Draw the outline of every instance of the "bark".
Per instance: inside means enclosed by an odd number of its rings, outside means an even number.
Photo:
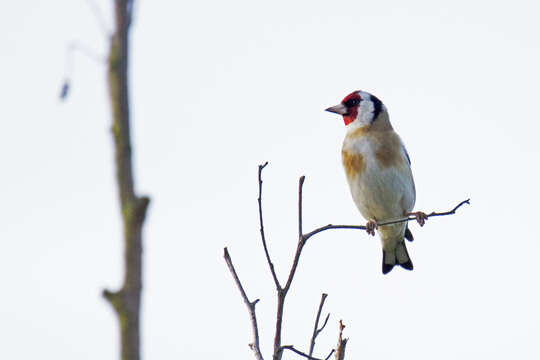
[[[113,0],[115,11],[115,28],[111,38],[110,49],[108,60],[108,82],[112,114],[112,129],[114,144],[116,175],[123,225],[124,247],[124,279],[122,287],[117,291],[103,290],[103,296],[110,302],[118,317],[120,326],[121,348],[121,360],[140,360],[140,314],[142,283],[142,229],[150,199],[145,196],[137,196],[134,183],[130,129],[128,68],[129,46],[129,32],[133,0]]]

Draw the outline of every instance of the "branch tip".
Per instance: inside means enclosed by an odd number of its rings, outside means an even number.
[[[325,359],[325,360],[329,360],[332,355],[333,353],[334,355],[335,349],[332,349],[329,354]]]
[[[328,295],[324,292],[321,296],[321,298],[320,302],[316,316],[314,327],[311,340],[310,343],[309,354],[307,354],[311,357],[313,355],[316,339],[318,335],[322,332],[326,325],[329,319],[330,315],[331,314],[327,314],[326,318],[321,328],[319,328],[319,324],[320,318],[324,304],[325,301]]]
[[[237,274],[228,251],[227,246],[224,249],[224,255],[225,261],[234,280],[241,294],[241,296],[248,309],[248,312],[250,316],[252,328],[253,338],[253,343],[249,345],[258,360],[263,360],[262,354],[260,350],[259,340],[258,325],[255,310],[255,306],[259,299],[252,302],[249,299]]]
[[[262,191],[263,187],[262,174],[262,170],[269,164],[266,161],[263,165],[259,165],[258,178],[258,200],[257,198],[258,205],[259,221],[261,241],[262,242],[265,255],[276,289],[280,290],[281,286],[277,277],[269,252],[267,245],[266,240],[264,229],[263,213],[262,204]]]
[[[317,332],[319,333],[320,332],[324,329],[327,324],[330,317],[330,313],[328,313],[322,326]]]
[[[343,331],[345,327],[342,320],[340,320],[339,323],[339,334],[337,346],[336,351],[336,360],[344,360],[345,356],[345,351],[348,339],[347,338],[343,338]]]

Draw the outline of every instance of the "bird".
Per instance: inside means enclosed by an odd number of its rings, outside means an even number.
[[[379,223],[414,215],[420,226],[424,225],[427,215],[421,212],[412,212],[416,199],[416,192],[409,155],[401,139],[391,125],[387,108],[379,98],[367,92],[359,90],[349,94],[337,105],[327,108],[326,111],[342,115],[346,128],[346,133],[342,148],[342,162],[353,200],[361,215],[367,220],[366,227],[367,234],[374,236],[377,229],[382,245],[382,273],[387,274],[397,265],[407,270],[413,270],[413,264],[406,247],[404,239],[412,241],[413,236],[406,222],[378,226]]]

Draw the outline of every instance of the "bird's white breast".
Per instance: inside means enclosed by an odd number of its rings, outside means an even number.
[[[415,200],[415,188],[409,163],[402,143],[398,135],[392,130],[374,133],[358,131],[348,133],[345,139],[342,151],[343,161],[353,200],[364,217],[369,220],[375,219],[382,221],[401,217],[413,209]]]

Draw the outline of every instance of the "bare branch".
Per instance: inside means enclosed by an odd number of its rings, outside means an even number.
[[[285,286],[283,289],[285,293],[289,290],[297,268],[302,250],[305,244],[307,239],[305,237],[302,232],[302,206],[303,186],[305,179],[304,175],[299,178],[298,204],[299,204],[298,208],[299,216],[298,215],[299,221],[299,237],[298,241],[297,248],[291,269]]]
[[[298,222],[299,230],[298,234],[299,238],[302,238],[303,234],[303,221],[302,216],[303,212],[302,207],[302,194],[303,184],[305,180],[305,176],[301,176],[299,180],[299,186],[298,207]]]
[[[283,346],[280,348],[280,352],[282,352],[284,350],[289,350],[296,353],[297,354],[310,360],[321,360],[323,359],[316,358],[309,355],[301,351],[296,349],[291,345],[285,345],[287,346]],[[334,353],[333,352],[333,349],[332,351],[330,354]]]
[[[430,217],[441,216],[451,215],[455,214],[456,210],[460,207],[465,204],[469,204],[470,206],[470,199],[468,199],[461,202],[457,205],[451,210],[444,212],[431,212],[430,214],[426,214],[426,219]],[[406,218],[398,219],[394,220],[390,220],[377,225],[386,225],[398,223],[407,221],[416,220],[416,217],[408,217]]]
[[[229,254],[227,247],[225,247],[224,250],[224,258],[235,281],[241,293],[243,299],[249,306],[251,303],[248,299],[248,297],[240,281],[238,276],[232,263],[232,260]]]
[[[255,307],[259,300],[257,298],[254,302],[249,301],[248,297],[239,279],[235,269],[233,265],[232,260],[229,254],[227,247],[224,247],[224,257],[228,267],[234,279],[237,286],[240,291],[245,304],[247,306],[251,321],[254,340],[250,347],[254,351],[255,355],[258,360],[263,360],[262,354],[260,350],[258,327],[256,316]]]
[[[282,355],[281,344],[281,337],[283,318],[284,305],[286,294],[285,290],[279,290],[277,296],[277,303],[276,322],[274,340],[274,345],[273,360],[280,360]]]
[[[263,218],[262,205],[262,183],[263,185],[262,176],[262,172],[264,168],[269,164],[266,161],[263,165],[259,165],[258,174],[259,193],[258,198],[259,221],[260,225],[260,230],[261,238],[266,258],[277,290],[279,291],[281,290],[281,286],[277,277],[274,266],[270,258],[269,252],[267,246],[264,230]]]
[[[140,360],[140,317],[141,297],[143,285],[143,230],[143,226],[150,199],[145,196],[139,196],[135,190],[135,185],[131,138],[131,130],[128,71],[129,65],[129,29],[126,23],[126,12],[119,5],[119,1],[115,1],[114,7],[115,30],[111,37],[109,52],[107,63],[109,92],[112,114],[112,132],[114,143],[116,178],[124,231],[124,280],[121,289],[115,292],[104,291],[103,295],[113,307],[118,318],[121,342],[121,360]]]
[[[259,187],[258,200],[258,207],[261,239],[265,255],[277,292],[277,306],[273,355],[272,360],[280,360],[284,349],[289,350],[308,359],[321,360],[311,356],[314,350],[316,338],[328,323],[329,315],[328,313],[323,324],[319,329],[320,318],[327,294],[322,294],[321,301],[318,310],[311,340],[309,354],[296,349],[292,345],[282,346],[281,341],[284,308],[286,296],[291,286],[298,267],[302,251],[309,238],[323,231],[334,229],[356,229],[365,230],[366,226],[356,225],[334,225],[330,224],[316,229],[306,234],[303,233],[303,187],[305,180],[304,176],[299,177],[298,196],[298,238],[297,247],[285,286],[281,286],[268,250],[264,229],[262,202],[262,171],[269,164],[266,162],[258,167],[258,183]],[[251,347],[258,359],[263,359],[260,350],[257,323],[255,312],[255,305],[258,300],[250,302],[239,280],[227,250],[225,247],[225,259],[244,300],[250,314],[253,329],[254,341]],[[331,352],[324,360],[328,360],[334,353],[337,360],[344,360],[347,339],[343,339],[342,333],[345,326],[340,320],[340,333],[337,348]],[[448,212],[432,212],[424,217],[449,215],[454,214],[459,207],[466,203],[469,204],[469,200],[465,200]],[[399,219],[392,219],[379,223],[380,226],[413,220],[417,217],[407,217]]]
[[[324,329],[328,322],[330,315],[330,313],[328,313],[322,326],[317,332],[317,335],[324,330]]]
[[[456,210],[463,205],[466,204],[470,205],[470,199],[468,199],[461,202],[451,210],[450,211],[438,213],[434,212],[433,212],[427,215],[429,216],[427,217],[440,216],[455,214]]]
[[[336,351],[335,356],[336,360],[344,360],[345,356],[345,351],[348,339],[346,338],[344,339],[342,335],[345,327],[341,319],[339,323],[340,325],[340,329]]]
[[[299,194],[298,207],[299,215],[298,213],[299,225],[299,236],[296,251],[286,284],[283,288],[279,287],[278,289],[277,304],[276,327],[274,341],[274,351],[273,360],[280,360],[282,355],[281,346],[281,337],[284,305],[285,299],[293,280],[305,242],[302,232],[302,190],[305,177],[303,175],[299,180]],[[259,185],[261,185],[261,181],[259,181]]]
[[[302,236],[298,241],[297,248],[293,262],[289,275],[287,282],[283,290],[286,294],[287,293],[292,283],[299,261],[301,254],[302,251],[305,244],[305,240]]]
[[[332,349],[325,359],[325,360],[329,360],[332,355],[335,351],[335,349]]]
[[[336,225],[328,224],[328,225],[318,228],[308,233],[303,236],[305,242],[314,235],[326,230],[333,229],[355,229],[366,230],[366,227],[361,225]],[[455,214],[456,210],[465,204],[470,204],[470,198],[461,202],[451,210],[444,212],[432,212],[429,214],[427,214],[427,218],[431,217],[440,216],[451,215]],[[381,222],[376,225],[381,226],[410,221],[417,219],[414,217],[406,217],[402,218]]]
[[[315,343],[316,338],[326,325],[328,321],[330,314],[327,315],[325,320],[324,323],[320,329],[318,328],[319,324],[320,317],[324,303],[328,295],[324,292],[321,297],[321,299],[320,303],[316,317],[314,328],[310,344],[309,356],[312,356],[314,351]]]

